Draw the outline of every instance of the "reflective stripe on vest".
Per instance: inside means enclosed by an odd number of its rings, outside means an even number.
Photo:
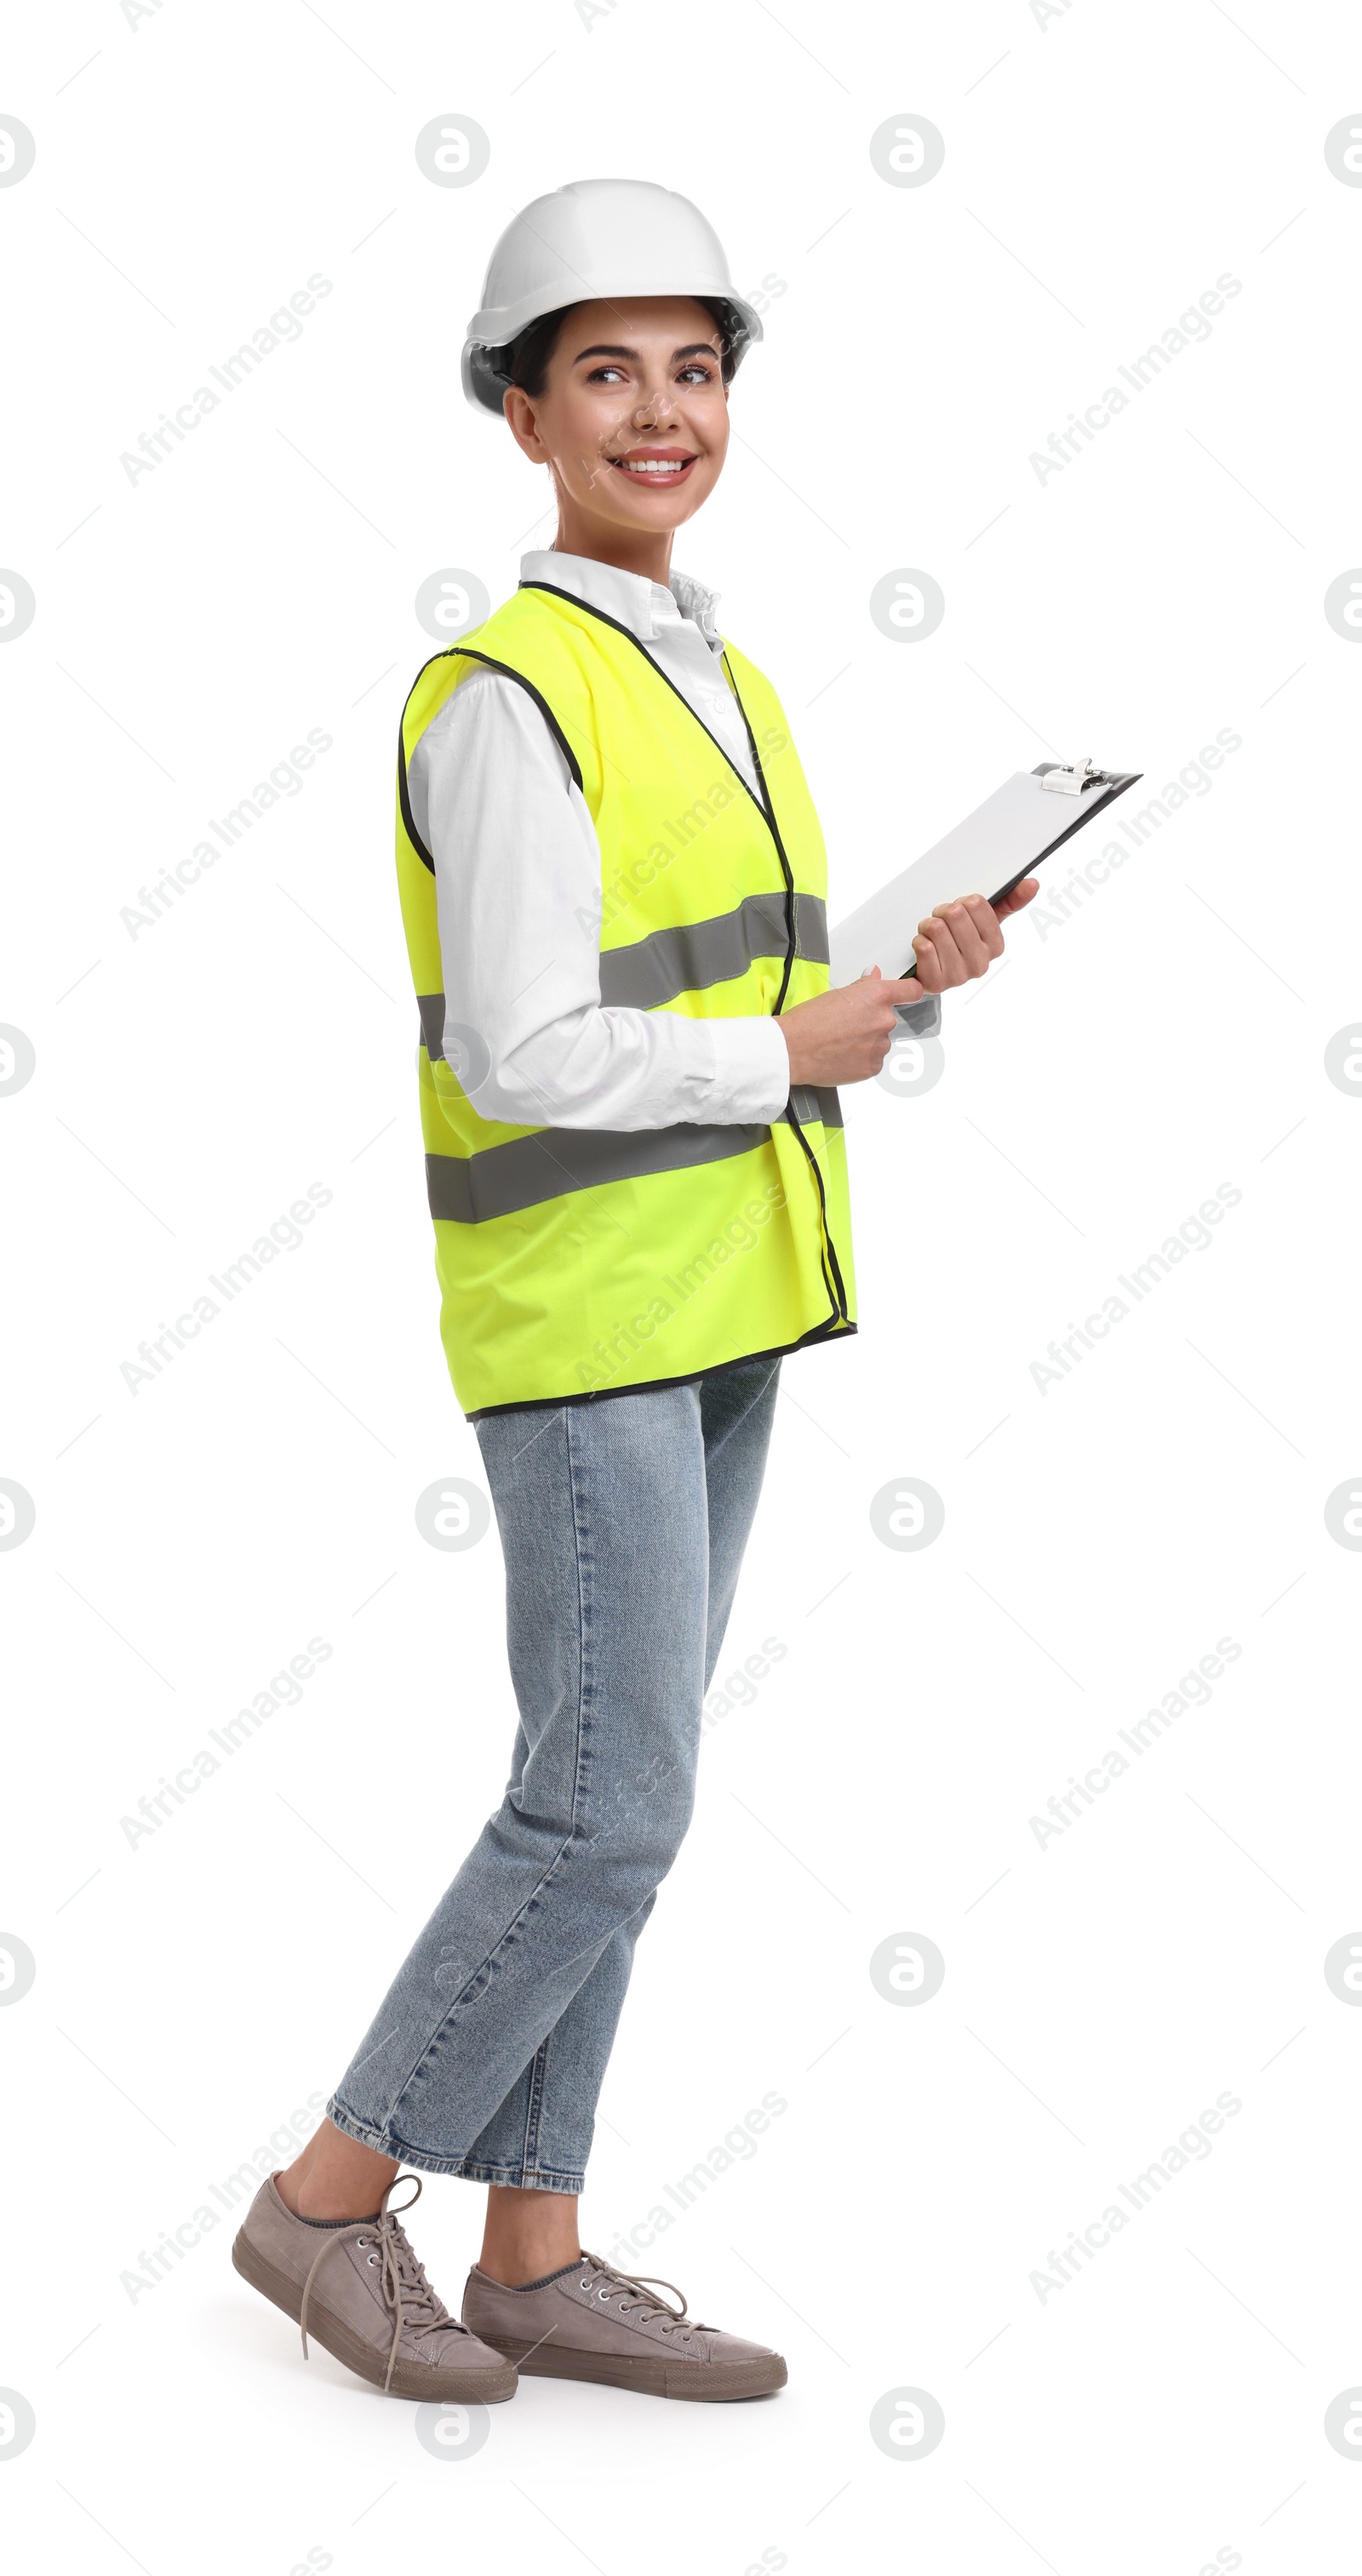
[[[545,1129],[459,1159],[444,1153],[427,1155],[428,1196],[432,1217],[454,1223],[476,1224],[625,1176],[684,1170],[742,1153],[770,1139],[769,1125],[704,1126],[685,1122],[657,1130],[631,1131]],[[843,1125],[837,1092],[799,1088],[791,1096],[799,1121],[819,1120],[829,1128]],[[791,1108],[781,1114],[791,1124]]]
[[[405,775],[417,742],[454,690],[481,664],[525,686],[545,716],[592,816],[602,856],[601,985],[605,1004],[700,1018],[769,1015],[828,986],[825,866],[821,834],[779,704],[762,675],[729,646],[723,668],[743,711],[762,794],[755,798],[716,740],[628,629],[545,585],[525,585],[472,636],[425,666],[407,700],[399,759],[397,857],[403,915],[421,1019],[421,1102],[445,1346],[458,1398],[469,1413],[688,1379],[734,1361],[855,1329],[844,1141],[836,1092],[798,1089],[772,1126],[676,1125],[656,1131],[531,1128],[483,1119],[444,1054],[444,1006],[432,857],[415,831]]]
[[[671,1001],[687,990],[700,991],[743,974],[756,956],[784,957],[788,943],[785,895],[768,893],[748,897],[730,913],[678,929],[659,930],[628,948],[606,953],[601,958],[601,1003],[649,1010]],[[796,895],[797,953],[825,965],[829,958],[826,904],[814,895]],[[418,995],[423,1041],[433,1061],[443,1056],[444,993]]]

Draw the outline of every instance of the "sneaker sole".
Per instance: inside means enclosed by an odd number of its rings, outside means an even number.
[[[639,2360],[540,2343],[537,2347],[503,2338],[497,2347],[523,2376],[544,2376],[608,2385],[662,2398],[698,2402],[731,2402],[773,2394],[786,2385],[788,2376],[785,2360],[777,2354],[747,2361],[681,2364],[658,2357]]]
[[[399,2358],[388,2386],[389,2393],[419,2401],[499,2403],[512,2398],[518,2385],[516,2369],[504,2357],[499,2367],[455,2368],[407,2363]],[[384,2389],[387,2357],[367,2344],[313,2296],[309,2301],[308,2334],[346,2367],[378,2389]],[[256,2290],[297,2323],[301,2318],[302,2288],[265,2259],[241,2229],[232,2246],[233,2267]]]

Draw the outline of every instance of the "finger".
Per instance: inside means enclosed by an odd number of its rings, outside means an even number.
[[[961,904],[942,904],[942,925],[950,936],[967,982],[983,973],[989,965],[989,952],[969,906]]]
[[[954,936],[952,924],[947,920],[934,917],[919,925],[916,940],[920,972],[933,990],[944,990],[968,980],[968,973]],[[929,969],[926,964],[928,957],[933,962]]]
[[[1003,946],[997,913],[991,903],[981,895],[973,895],[964,899],[969,914],[989,950],[990,956],[1001,954]]]
[[[1039,891],[1039,880],[1027,879],[1020,883],[1003,896],[993,908],[1000,921],[1019,910],[1035,898]]]
[[[885,996],[897,1006],[915,1002],[924,998],[923,987],[916,977],[909,975],[896,979],[885,979]]]
[[[930,934],[943,926],[934,922],[919,926],[915,939],[915,977],[924,996],[934,995],[943,989],[946,980],[934,939]]]
[[[941,907],[940,911],[962,963],[966,980],[977,978],[985,972],[992,954],[1001,953],[1002,939],[990,907],[982,897],[972,897]]]

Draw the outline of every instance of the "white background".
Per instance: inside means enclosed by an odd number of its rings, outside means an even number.
[[[115,0],[71,0],[11,27],[3,109],[35,133],[35,168],[1,197],[10,447],[0,558],[33,586],[37,616],[3,651],[10,865],[1,1016],[35,1046],[35,1077],[3,1101],[10,1386],[0,1470],[35,1498],[35,1531],[0,1563],[13,1654],[3,1924],[37,1959],[33,1990],[4,2014],[9,2287],[0,2376],[36,2409],[37,2437],[0,2475],[30,2565],[287,2576],[299,2564],[690,2571],[913,2565],[986,2576],[1342,2566],[1362,2485],[1322,2432],[1325,2405],[1362,2379],[1355,2145],[1361,2019],[1327,1989],[1323,1955],[1359,1925],[1356,1555],[1328,1535],[1324,1499],[1362,1467],[1356,1386],[1356,1102],[1325,1077],[1324,1047],[1359,1007],[1353,709],[1362,655],[1324,619],[1325,587],[1359,560],[1355,327],[1362,194],[1328,174],[1323,136],[1362,103],[1362,39],[1341,8],[1078,1],[1041,27],[1025,0],[893,14],[741,0],[582,14],[565,0],[474,13],[350,0],[161,9],[130,27]],[[1229,728],[1242,748],[1062,927],[1015,925],[1003,970],[947,1009],[945,1075],[924,1097],[847,1093],[863,1316],[858,1342],[788,1362],[770,1476],[721,1671],[776,1636],[787,1656],[707,1737],[699,1818],[641,1949],[582,2209],[585,2241],[608,2246],[770,2089],[789,2109],[657,2246],[698,2311],[788,2352],[789,2389],[760,2406],[700,2409],[530,2380],[474,2458],[448,2460],[237,2281],[226,2219],[136,2299],[120,2279],[311,2094],[322,2099],[503,1781],[512,1728],[497,1542],[439,1555],[412,1516],[433,1479],[482,1474],[441,1360],[413,1078],[415,1022],[389,856],[396,714],[430,641],[412,613],[419,582],[459,565],[505,597],[546,495],[502,428],[461,401],[458,350],[492,241],[519,204],[570,177],[623,173],[681,186],[716,222],[741,289],[780,282],[732,396],[736,438],[723,487],[676,557],[722,590],[721,623],[780,689],[828,832],[836,916],[1018,766],[1077,753],[1144,770],[1147,796]],[[315,1181],[334,1194],[303,1240],[134,1395],[119,1366]],[[134,1849],[119,1822],[316,1635],[334,1650],[301,1697]],[[313,727],[334,738],[303,786],[135,940],[119,916]],[[147,476],[119,459],[316,271],[333,283],[302,332]],[[1041,1847],[1029,1822],[1226,1635],[1240,1658],[1092,1810]],[[1028,459],[1227,271],[1242,292],[1099,439],[1043,484]],[[1126,2231],[1043,2303],[1029,2279],[1224,2090],[1243,2107]],[[1041,1393],[1030,1368],[1223,1182],[1242,1200],[1108,1338]],[[480,2194],[430,2182],[413,2234],[453,2306],[479,2237]],[[870,1498],[907,1474],[944,1497],[944,1534],[920,1555],[876,1539]],[[941,1993],[899,2010],[870,1984],[871,1951],[911,1930],[945,1954]],[[875,630],[871,586],[906,565],[942,584],[946,618],[920,643]],[[428,183],[413,139],[444,113],[478,120],[492,159],[467,189]],[[945,135],[944,169],[920,189],[875,174],[870,134],[916,113]],[[936,2396],[947,2430],[929,2459],[875,2447],[871,2406],[908,2385]]]

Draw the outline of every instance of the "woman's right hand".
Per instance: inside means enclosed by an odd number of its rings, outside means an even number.
[[[778,1020],[789,1052],[792,1083],[818,1087],[852,1083],[874,1077],[882,1069],[897,1027],[896,1006],[929,998],[923,984],[915,978],[888,979],[874,966],[852,984],[823,993],[782,1013]]]

